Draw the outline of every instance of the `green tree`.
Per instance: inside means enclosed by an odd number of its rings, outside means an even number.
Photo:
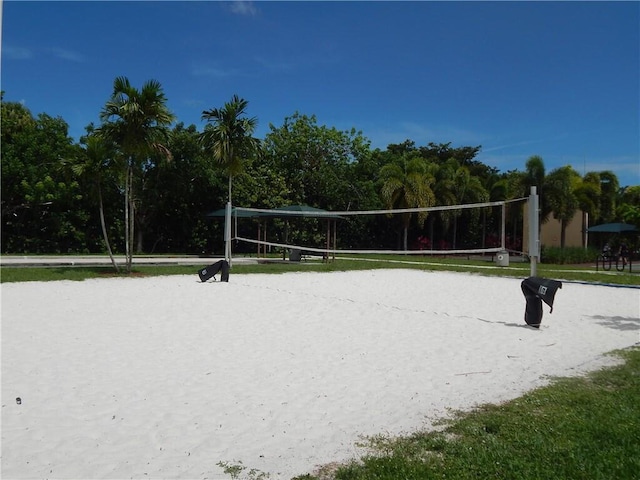
[[[582,246],[586,248],[586,232],[589,224],[588,219],[594,219],[599,216],[600,208],[601,184],[599,172],[587,172],[582,178],[578,177],[574,179],[574,184],[573,191],[578,203],[578,207],[582,213]]]
[[[284,199],[285,204],[304,204],[314,207],[331,210],[357,210],[371,208],[372,201],[378,200],[378,191],[374,188],[378,170],[372,161],[368,140],[354,129],[344,131],[318,124],[316,116],[296,113],[285,118],[281,126],[270,125],[270,132],[266,135],[264,145],[265,161],[282,176],[288,191]],[[291,223],[288,238],[307,244],[321,244],[326,237],[325,219],[301,219]],[[361,239],[371,240],[370,234],[373,220],[357,217],[341,223],[341,242],[346,245],[362,246]]]
[[[228,173],[228,204],[232,205],[232,178],[242,172],[246,161],[260,152],[261,142],[252,136],[257,126],[257,117],[245,117],[248,101],[233,94],[232,99],[220,108],[213,108],[202,112],[202,119],[210,123],[202,133],[200,139],[206,153],[211,155],[214,161],[224,167]],[[230,259],[231,251],[231,244],[225,238],[225,258]]]
[[[574,217],[579,207],[579,201],[576,195],[575,190],[580,181],[580,175],[570,166],[565,166],[556,169],[549,173],[545,180],[548,203],[554,218],[560,221],[561,227],[561,238],[560,243],[561,248],[565,248],[566,228],[569,223]]]
[[[362,166],[368,154],[369,141],[354,129],[347,131],[340,131],[336,129],[318,125],[316,117],[295,113],[286,119],[281,127],[270,126],[270,130],[265,139],[265,152],[269,157],[275,168],[282,172],[290,191],[289,202],[293,204],[304,203],[314,207],[330,209],[345,209],[352,208],[362,192],[351,182],[355,179],[349,175],[350,166]]]
[[[512,180],[517,178],[517,183],[513,184],[516,197],[529,197],[532,186],[535,186],[539,201],[539,213],[538,217],[539,235],[543,224],[549,220],[551,211],[550,207],[546,181],[546,171],[543,159],[539,155],[535,155],[528,158],[525,164],[525,171],[512,174]]]
[[[257,117],[245,117],[248,101],[233,94],[232,99],[221,108],[213,108],[202,112],[202,119],[210,123],[201,134],[200,141],[206,153],[211,155],[212,159],[226,169],[229,177],[228,192],[228,201],[232,202],[232,177],[242,172],[246,161],[259,153],[261,145],[259,139],[252,137],[257,126]]]
[[[85,226],[89,216],[81,188],[73,173],[63,167],[66,161],[79,155],[79,150],[68,135],[68,126],[60,116],[55,118],[43,113],[34,118],[29,110],[19,103],[2,101],[1,117],[2,167],[1,177],[2,251],[9,253],[65,253],[73,251],[86,251],[91,240],[91,233]]]
[[[380,172],[380,178],[382,182],[381,195],[388,209],[399,209],[422,208],[433,206],[435,202],[435,196],[432,189],[434,179],[428,168],[427,162],[419,156],[407,159],[405,158],[401,165],[394,163],[383,166]],[[406,212],[401,214],[403,231],[403,250],[408,250],[408,233],[411,217],[411,213]],[[427,212],[419,212],[417,216],[419,224],[423,224],[427,217]]]
[[[548,220],[551,210],[548,200],[548,195],[546,181],[546,171],[543,159],[537,155],[529,157],[525,165],[525,170],[521,177],[520,194],[524,197],[528,197],[530,193],[530,187],[536,186],[539,197],[540,219],[540,225]]]
[[[620,202],[617,208],[617,215],[623,222],[636,225],[640,230],[640,185],[630,186],[624,188],[621,195]]]
[[[529,189],[526,187],[536,186],[539,194],[544,185],[546,173],[544,162],[541,156],[535,155],[526,160],[523,184],[525,188],[525,193],[529,194]]]
[[[99,115],[102,123],[95,133],[106,141],[114,144],[124,159],[125,232],[126,272],[131,272],[135,226],[135,216],[139,201],[136,195],[135,185],[142,172],[149,166],[150,157],[154,154],[160,154],[165,158],[171,158],[170,152],[166,147],[168,136],[168,126],[174,121],[174,117],[166,105],[167,100],[160,83],[154,80],[150,80],[144,83],[141,89],[134,88],[126,77],[117,77],[114,81],[112,94]]]
[[[84,154],[74,161],[71,165],[72,170],[83,180],[88,187],[88,191],[95,193],[98,204],[100,222],[104,243],[113,266],[116,272],[119,272],[119,268],[113,254],[105,217],[105,213],[103,191],[103,178],[110,175],[113,170],[115,153],[114,146],[106,142],[105,139],[91,132],[90,134],[82,138],[80,142],[84,144]],[[92,131],[94,127],[90,126],[88,130]]]
[[[147,208],[148,228],[147,242],[144,247],[152,252],[183,252],[200,254],[221,251],[222,223],[218,221],[212,221],[204,217],[207,213],[222,207],[226,201],[227,178],[220,166],[211,162],[210,156],[206,156],[200,144],[200,134],[195,125],[186,126],[179,122],[172,130],[169,139],[168,147],[172,154],[172,162],[157,162],[146,173],[145,187],[142,193]],[[237,181],[234,185],[234,197],[238,198]]]
[[[612,171],[599,171],[600,181],[600,214],[599,223],[607,223],[615,221],[616,217],[617,200],[618,200],[620,188],[619,182],[617,177]]]
[[[469,147],[471,146],[457,147],[451,147],[451,142],[438,144],[431,142],[425,147],[419,147],[418,150],[423,158],[440,163],[446,162],[452,158],[456,160],[460,165],[469,167],[480,163],[475,158],[481,149],[481,146]]]
[[[6,102],[2,98],[0,118],[1,122],[2,159],[1,192],[1,200],[3,228],[3,237],[8,225],[12,224],[12,217],[17,216],[16,212],[28,207],[25,203],[25,193],[22,187],[22,182],[25,176],[37,177],[37,170],[43,170],[39,165],[28,162],[27,154],[33,151],[36,146],[35,137],[37,124],[30,111],[19,102]],[[3,247],[7,245],[3,238]],[[32,152],[30,157],[35,157]]]
[[[455,190],[455,180],[456,170],[459,165],[455,159],[451,158],[443,163],[437,164],[436,163],[430,164],[434,178],[434,185],[433,189],[435,197],[435,204],[439,206],[451,206],[457,203],[457,198]],[[439,213],[444,229],[442,230],[448,230],[453,216],[450,210],[441,210]],[[435,215],[430,220],[430,237],[433,241],[433,222],[435,222]]]
[[[472,175],[469,169],[465,166],[461,165],[456,168],[453,177],[453,192],[456,199],[456,204],[465,204],[486,202],[489,198],[489,194],[484,188],[479,178]],[[463,212],[458,209],[451,211],[453,218],[453,232],[452,247],[455,249],[457,245],[457,229],[458,219]],[[468,211],[472,220],[478,221],[480,211],[476,209]]]

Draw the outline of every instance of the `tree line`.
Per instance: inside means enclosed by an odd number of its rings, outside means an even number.
[[[128,270],[132,253],[160,253],[221,254],[223,247],[223,221],[206,217],[206,213],[222,208],[230,199],[234,205],[268,208],[299,204],[335,211],[423,207],[505,200],[527,196],[533,184],[541,194],[542,221],[556,217],[564,227],[579,210],[588,213],[591,224],[621,220],[640,226],[640,186],[621,188],[615,174],[609,171],[578,173],[569,165],[546,172],[543,159],[535,155],[526,160],[523,169],[502,172],[475,159],[481,146],[453,147],[450,142],[418,145],[412,140],[372,150],[369,140],[355,129],[344,131],[318,123],[316,117],[295,112],[279,126],[271,124],[263,140],[254,137],[258,119],[248,116],[248,101],[235,95],[222,106],[202,111],[203,129],[179,122],[170,110],[160,82],[150,80],[137,89],[125,76],[114,79],[112,94],[100,112],[100,125],[89,124],[77,143],[68,134],[68,124],[61,118],[42,113],[35,116],[23,104],[1,100],[2,177],[1,181],[2,253],[126,253]],[[460,248],[496,245],[500,227],[500,212],[474,209],[402,215],[397,218],[351,217],[340,226],[340,248]],[[310,218],[290,227],[289,238],[305,244],[321,244],[324,233],[319,221]],[[521,208],[510,208],[507,225],[509,247],[518,250],[521,240]],[[283,235],[282,221],[275,219],[273,235]],[[252,251],[252,246],[238,245],[234,249]]]

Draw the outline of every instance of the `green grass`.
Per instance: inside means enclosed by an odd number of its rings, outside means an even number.
[[[369,255],[365,258],[353,256],[340,258],[328,263],[316,261],[305,261],[298,263],[280,262],[253,264],[235,263],[232,268],[232,275],[250,273],[283,273],[299,271],[315,271],[324,272],[389,268],[406,268],[436,271],[453,271],[495,276],[505,276],[519,278],[524,278],[530,276],[530,265],[526,263],[513,263],[507,268],[486,268],[494,266],[492,262],[485,260],[470,260],[463,258],[445,258],[396,255],[383,257]],[[78,266],[35,267],[1,267],[0,272],[0,282],[75,280],[79,281],[91,278],[101,278],[118,276],[111,266],[96,267]],[[595,265],[572,266],[539,264],[536,275],[561,280],[628,285],[640,285],[640,273],[618,272],[595,272]],[[134,266],[132,275],[139,276],[196,274],[199,266],[172,265]],[[207,266],[207,259],[203,259],[202,266]],[[123,273],[119,276],[129,276]]]
[[[340,467],[335,474],[336,480],[461,479],[574,479],[603,480],[640,478],[640,348],[634,348],[618,353],[627,361],[622,365],[596,372],[584,377],[557,380],[549,386],[535,390],[515,400],[499,405],[486,405],[467,413],[458,413],[453,419],[442,422],[442,430],[418,433],[408,437],[392,438],[381,436],[368,439],[364,444],[371,452],[359,460]],[[297,478],[312,480],[320,477],[305,475]]]

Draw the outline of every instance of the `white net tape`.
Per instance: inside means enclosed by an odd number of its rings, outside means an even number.
[[[358,211],[354,210],[340,211],[314,211],[306,213],[297,210],[273,209],[265,209],[245,207],[235,207],[237,212],[252,212],[258,214],[278,216],[278,215],[287,216],[330,217],[365,215],[379,215],[383,214],[394,215],[406,213],[415,213],[454,210],[500,206],[513,202],[527,200],[527,198],[518,198],[518,199],[470,204],[466,204],[426,207],[420,207],[400,209],[370,210],[362,210]]]

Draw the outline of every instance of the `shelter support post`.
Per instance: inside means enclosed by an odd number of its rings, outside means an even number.
[[[267,221],[265,218],[264,225],[263,237],[264,235],[263,242],[264,240],[263,249],[263,253],[264,257],[267,257],[267,243],[266,245],[267,239]]]
[[[330,242],[331,234],[331,228],[330,221],[329,219],[327,220],[326,247],[325,260],[328,264],[329,260],[329,252],[331,245],[331,240]]]
[[[337,250],[337,220],[334,219],[333,222],[333,249],[334,251],[332,257],[334,262],[335,260],[335,250]]]

